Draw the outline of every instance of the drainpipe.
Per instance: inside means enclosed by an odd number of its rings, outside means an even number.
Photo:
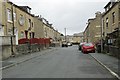
[[[13,42],[14,32],[14,17],[13,12],[14,14],[13,9],[14,4],[12,3],[11,7],[12,13],[12,17],[13,25],[12,30],[11,43],[11,49],[13,57],[15,54],[14,55],[13,44],[14,46]]]
[[[11,8],[12,10],[12,15],[13,27],[13,34],[12,34],[14,37],[14,12],[13,8],[14,4],[13,3]]]

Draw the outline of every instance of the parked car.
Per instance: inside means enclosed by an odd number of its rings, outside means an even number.
[[[68,46],[72,46],[72,43],[70,42],[67,43]]]
[[[91,53],[89,52],[95,53],[95,48],[94,44],[90,43],[86,43],[84,44],[83,44],[82,48],[82,52],[85,53]]]
[[[82,49],[82,45],[86,43],[87,42],[83,42],[78,45],[78,50],[81,50]]]
[[[67,42],[62,42],[62,47],[68,47],[68,46]]]

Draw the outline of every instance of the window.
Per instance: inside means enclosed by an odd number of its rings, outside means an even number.
[[[103,19],[103,31],[105,27],[105,21]]]
[[[20,14],[20,18],[24,17],[22,16],[24,15]]]
[[[119,22],[120,20],[120,7],[119,9]]]
[[[106,18],[106,23],[108,23],[108,18]]]
[[[106,18],[106,26],[108,29],[108,18]]]
[[[112,20],[114,24],[115,22],[115,12],[113,12],[112,15]]]
[[[27,9],[27,12],[30,13],[31,13],[31,11],[28,7]]]
[[[23,26],[25,22],[25,20],[24,16],[20,14],[19,23],[22,27]]]
[[[36,33],[33,32],[29,33],[30,37],[30,38],[34,38],[35,34]]]
[[[32,34],[30,32],[29,34],[30,38],[32,38]]]
[[[105,8],[105,12],[107,12],[107,8]]]
[[[32,28],[33,26],[33,21],[32,23]]]
[[[31,19],[28,19],[28,27],[31,27]]]
[[[25,32],[21,31],[21,38],[24,38],[24,33]]]
[[[106,23],[106,27],[108,28],[108,23]]]
[[[0,36],[3,36],[4,34],[4,29],[0,24]]]
[[[15,22],[16,20],[16,13],[13,13],[14,19]]]
[[[8,35],[12,35],[13,31],[12,33],[12,28],[8,28]]]
[[[7,9],[7,18],[9,22],[12,22],[12,13],[10,9]]]

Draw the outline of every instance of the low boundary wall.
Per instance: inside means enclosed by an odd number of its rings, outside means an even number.
[[[1,49],[0,56],[0,60],[9,58],[11,56],[16,54],[16,47],[15,43],[16,39],[15,41],[15,36],[0,36],[0,40],[1,44],[0,45]]]

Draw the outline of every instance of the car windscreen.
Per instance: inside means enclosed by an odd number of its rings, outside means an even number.
[[[84,44],[84,46],[93,46],[93,44],[91,43],[88,43]]]
[[[80,45],[86,44],[84,43],[80,43]]]

